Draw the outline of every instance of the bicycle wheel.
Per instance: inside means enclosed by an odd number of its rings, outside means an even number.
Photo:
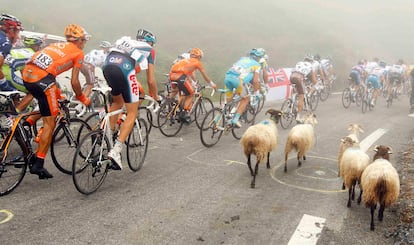
[[[369,105],[368,96],[365,94],[362,100],[361,106],[362,112],[363,113],[365,113],[367,110]]]
[[[329,85],[324,85],[322,89],[320,91],[319,95],[319,99],[322,101],[326,101],[328,98],[330,93],[329,89],[330,91]]]
[[[138,118],[132,129],[130,134],[126,142],[127,146],[126,153],[127,151],[127,157],[128,165],[131,170],[135,172],[141,169],[145,160],[147,152],[148,146],[148,133],[147,124],[145,120],[141,118]]]
[[[94,112],[88,116],[84,121],[88,124],[91,130],[92,131],[98,129],[100,125],[100,119],[99,112]]]
[[[321,97],[317,94],[319,93],[313,92],[308,99],[309,105],[311,111],[315,111],[317,109],[319,101],[319,97]]]
[[[225,118],[224,114],[222,110],[218,108],[214,108],[208,112],[204,118],[201,125],[200,132],[200,137],[202,144],[206,147],[210,147],[215,145],[220,139],[223,133],[225,122]]]
[[[16,187],[17,188],[22,181],[25,175],[28,163],[27,155],[29,154],[29,150],[20,137],[18,132],[16,132],[7,148],[7,152],[3,151],[1,152],[2,160],[0,164],[0,196],[6,195],[13,191]]]
[[[78,146],[79,141],[88,133],[91,131],[90,126],[84,121],[80,119],[76,118],[70,118],[69,123],[61,121],[56,129],[53,134],[51,146],[51,154],[52,160],[55,166],[62,172],[66,174],[72,174],[72,157]],[[84,152],[79,152],[80,156],[85,157]]]
[[[284,101],[281,107],[281,109],[282,115],[280,119],[280,124],[283,129],[285,129],[289,128],[295,119],[296,116],[294,112],[293,114],[293,107],[292,109],[293,105],[294,107],[292,99],[289,98]]]
[[[147,122],[147,134],[150,134],[152,127],[155,123],[156,124],[153,119],[152,113],[148,108],[144,106],[140,106],[139,109],[139,117],[141,118],[145,118],[145,119]]]
[[[264,104],[266,99],[264,95],[261,97],[260,98],[258,102],[258,106],[257,108],[256,115],[261,112],[264,106]]]
[[[90,132],[81,140],[73,158],[72,171],[72,176],[75,187],[82,194],[88,195],[96,191],[102,184],[107,174],[109,165],[112,163],[107,157],[110,147],[109,141],[108,139],[101,130],[98,130]],[[82,156],[84,152],[86,156]]]
[[[195,106],[194,110],[195,120],[197,127],[200,129],[204,118],[209,111],[214,108],[213,102],[212,102],[210,98],[204,97],[200,97],[200,98]]]
[[[179,117],[180,113],[179,109],[175,110],[177,101],[173,100],[172,100],[168,103],[163,104],[159,110],[157,119],[158,121],[159,128],[161,133],[166,136],[169,137],[175,136],[181,129],[183,124],[183,122]]]
[[[356,96],[355,101],[357,106],[360,106],[362,103],[363,99],[364,89],[361,87],[356,94]]]
[[[239,122],[241,123],[241,127],[240,128],[236,127],[232,128],[232,134],[235,139],[240,140],[240,139],[245,131],[248,127],[254,124],[255,117],[256,115],[256,110],[249,104],[248,104],[245,111],[240,117]]]
[[[344,107],[345,108],[349,108],[349,107],[351,103],[352,97],[351,92],[349,88],[345,88],[342,93],[342,104]]]

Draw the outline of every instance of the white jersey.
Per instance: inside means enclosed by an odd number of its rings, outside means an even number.
[[[100,50],[94,49],[90,51],[90,52],[86,54],[84,58],[84,62],[87,63],[91,64],[96,67],[101,67],[102,69],[102,65],[103,65],[107,55],[108,54],[103,51],[105,50]]]
[[[116,51],[126,53],[130,55],[136,62],[137,65],[139,65],[141,70],[145,70],[148,69],[148,57],[150,56],[152,48],[148,43],[131,39],[130,37],[125,36],[118,39],[115,43],[114,48],[110,49],[110,51]]]

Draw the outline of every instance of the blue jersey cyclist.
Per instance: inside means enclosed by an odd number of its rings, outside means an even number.
[[[231,125],[237,127],[241,127],[241,123],[239,121],[240,115],[245,111],[246,107],[249,102],[249,86],[253,85],[255,93],[259,93],[259,77],[261,69],[261,65],[259,62],[265,55],[264,50],[255,48],[250,51],[248,56],[240,58],[226,73],[224,82],[227,90],[226,96],[227,100],[227,103],[231,101],[234,95],[236,94],[242,97],[242,99],[238,107],[235,115],[231,122],[230,121]]]
[[[356,91],[358,91],[360,89],[361,81],[364,80],[365,76],[365,74],[364,61],[360,60],[357,65],[352,67],[349,76],[349,80],[353,82],[355,90]]]
[[[112,162],[111,168],[115,170],[122,170],[121,155],[122,147],[125,141],[133,127],[135,120],[138,115],[139,99],[140,93],[143,93],[143,89],[137,80],[136,75],[142,70],[148,70],[148,57],[151,52],[142,52],[142,47],[143,43],[139,41],[131,39],[130,37],[124,36],[116,41],[114,47],[110,49],[102,69],[103,70],[103,74],[108,84],[112,89],[111,93],[113,98],[113,102],[110,108],[110,111],[114,111],[120,109],[125,105],[126,113],[126,118],[122,124],[114,146],[108,154],[108,156]],[[115,115],[110,118],[110,128],[114,133],[116,125],[117,115]]]
[[[386,73],[385,66],[384,67],[378,66],[379,67],[374,67],[368,75],[367,78],[366,84],[367,86],[370,82],[371,83],[374,89],[373,94],[373,98],[371,101],[371,105],[374,106],[377,98],[378,97],[379,89],[381,88],[381,84],[384,84],[385,80]]]

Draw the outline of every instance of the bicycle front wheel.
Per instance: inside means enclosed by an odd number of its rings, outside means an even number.
[[[147,124],[145,120],[141,118],[138,118],[132,129],[130,134],[126,142],[127,146],[126,153],[127,151],[127,157],[128,165],[131,170],[135,172],[141,169],[145,160],[147,152],[148,146],[148,133]]]
[[[1,152],[2,161],[0,164],[0,197],[8,194],[18,187],[22,181],[24,177],[26,172],[28,159],[27,158],[29,151],[20,136],[19,137],[17,131],[16,133],[5,151]]]
[[[77,148],[79,142],[85,135],[91,131],[90,126],[84,121],[80,119],[76,118],[70,118],[69,123],[64,121],[60,122],[53,134],[51,146],[51,154],[52,160],[56,167],[62,172],[66,174],[72,174],[72,164],[73,156]],[[84,157],[81,151],[79,154]]]
[[[361,105],[362,113],[365,113],[367,110],[369,105],[367,104],[369,104],[368,97],[369,96],[365,95],[364,96],[361,103],[362,103]]]
[[[176,104],[177,102],[173,100],[162,105],[158,112],[158,116],[157,118],[160,131],[162,134],[168,137],[172,137],[176,135],[181,129],[183,124],[182,119],[179,118],[180,110],[175,110]]]
[[[209,111],[214,108],[213,102],[212,102],[210,98],[205,97],[201,97],[198,102],[195,106],[194,110],[195,120],[197,127],[200,129],[204,118]]]
[[[251,125],[253,125],[255,120],[256,112],[255,108],[253,107],[249,104],[246,108],[245,112],[240,116],[239,122],[241,123],[241,127],[233,127],[232,132],[233,137],[238,140],[240,140],[240,139],[247,128]]]
[[[345,88],[342,93],[342,104],[344,107],[345,108],[349,108],[350,104],[351,104],[352,96],[351,92],[349,88]]]
[[[110,145],[108,139],[100,129],[96,131],[91,131],[81,140],[73,158],[72,171],[72,176],[75,187],[81,193],[87,195],[91,194],[97,190],[102,184],[107,174],[109,166],[111,163],[107,156],[110,149]]]
[[[200,137],[202,144],[206,147],[211,147],[215,145],[220,139],[223,133],[225,123],[225,119],[224,114],[222,110],[218,108],[214,108],[208,112],[204,118],[200,129]]]
[[[153,116],[151,110],[144,106],[140,106],[142,107],[139,107],[139,117],[141,118],[145,118],[147,122],[147,128],[148,134],[150,134],[152,127],[156,125],[157,123],[153,121]]]
[[[311,111],[315,111],[317,109],[319,101],[319,97],[320,97],[317,92],[313,92],[308,99],[309,105]]]
[[[285,129],[289,128],[295,119],[296,115],[293,112],[293,103],[292,99],[286,99],[283,103],[281,107],[282,116],[281,116],[280,120],[280,124],[283,129]]]
[[[330,94],[330,85],[326,84],[325,84],[323,88],[321,90],[319,96],[320,96],[320,100],[322,101],[326,101],[328,98]]]

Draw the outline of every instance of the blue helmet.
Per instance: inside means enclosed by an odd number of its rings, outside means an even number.
[[[253,48],[249,53],[249,54],[251,57],[259,59],[264,57],[265,53],[265,50],[262,48]]]
[[[136,39],[138,40],[142,40],[148,42],[152,42],[154,45],[156,42],[156,37],[151,31],[143,29],[138,29]]]

